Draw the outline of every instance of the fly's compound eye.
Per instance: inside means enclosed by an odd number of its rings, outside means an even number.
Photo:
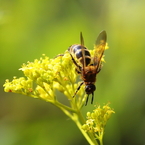
[[[95,85],[93,84],[88,84],[90,85],[86,85],[85,90],[87,94],[92,94],[96,89]]]

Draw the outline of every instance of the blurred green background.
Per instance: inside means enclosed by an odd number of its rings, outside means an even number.
[[[111,0],[55,0],[18,0],[1,0],[0,3],[0,85],[0,144],[3,145],[72,145],[86,145],[88,144],[72,121],[67,118],[61,111],[54,106],[41,100],[28,97],[17,94],[9,93],[5,93],[2,87],[6,79],[11,79],[15,76],[22,77],[22,72],[18,70],[22,64],[28,61],[32,61],[36,58],[40,58],[43,53],[51,58],[64,51],[71,45],[79,42],[79,34],[82,30],[85,40],[85,44],[89,49],[93,49],[93,45],[100,31],[107,30],[109,49],[105,51],[105,58],[106,62],[101,72],[98,76],[97,83],[97,90],[95,93],[95,101],[102,105],[110,100],[112,109],[113,107],[116,112],[109,121],[106,127],[104,141],[104,145],[145,145],[145,0],[134,1],[128,0],[121,1]],[[81,109],[84,113],[93,109],[93,105],[88,102],[88,106]]]

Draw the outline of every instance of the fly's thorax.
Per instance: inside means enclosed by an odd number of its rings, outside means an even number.
[[[95,66],[86,66],[88,67],[84,67],[82,71],[82,79],[84,80],[85,84],[92,83],[93,85],[96,81],[96,79],[97,71]]]

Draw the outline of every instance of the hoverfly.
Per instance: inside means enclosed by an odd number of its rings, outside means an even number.
[[[77,44],[71,45],[68,49],[69,52],[73,62],[75,64],[77,73],[81,75],[81,79],[83,80],[78,87],[73,97],[75,96],[83,84],[85,85],[85,91],[87,95],[86,104],[84,105],[87,105],[88,101],[89,95],[92,94],[91,105],[93,102],[94,96],[94,92],[96,89],[95,83],[96,81],[96,75],[100,72],[102,65],[101,59],[103,56],[105,48],[107,37],[106,31],[102,31],[97,38],[96,43],[95,41],[94,53],[92,57],[89,51],[84,45],[84,39],[82,35],[82,33],[80,33],[80,43],[82,44]],[[74,59],[77,59],[80,63],[78,64],[76,60]]]

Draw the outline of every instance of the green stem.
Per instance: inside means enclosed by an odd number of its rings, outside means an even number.
[[[72,118],[72,114],[68,111],[62,107],[61,108],[59,107],[68,117]]]
[[[77,111],[65,105],[60,103],[61,102],[55,101],[53,104],[58,107],[61,108],[65,109],[73,113],[77,113],[75,112]]]
[[[102,132],[99,132],[98,141],[99,139],[100,145],[103,145],[103,139],[104,131],[100,131]]]
[[[98,145],[98,144],[95,139],[93,135],[93,138],[89,136],[91,135],[87,133],[82,129],[82,125],[79,121],[78,118],[78,114],[74,114],[73,118],[72,119],[75,123],[83,135],[90,145]]]
[[[55,105],[61,109],[65,114],[73,120],[83,135],[86,139],[90,145],[98,145],[98,144],[95,139],[93,135],[91,133],[87,133],[82,129],[82,125],[83,123],[84,125],[85,121],[82,115],[82,114],[79,110],[77,111],[66,106],[56,101],[55,104]],[[82,124],[80,123],[81,120]],[[70,113],[71,112],[73,113]]]
[[[84,124],[86,123],[84,117],[83,117],[81,112],[80,111],[79,109],[77,112],[78,117],[83,125]],[[94,143],[95,145],[99,145],[98,144],[93,133],[89,132],[88,133],[88,134],[90,138]],[[82,126],[82,125],[81,124],[81,126]]]

